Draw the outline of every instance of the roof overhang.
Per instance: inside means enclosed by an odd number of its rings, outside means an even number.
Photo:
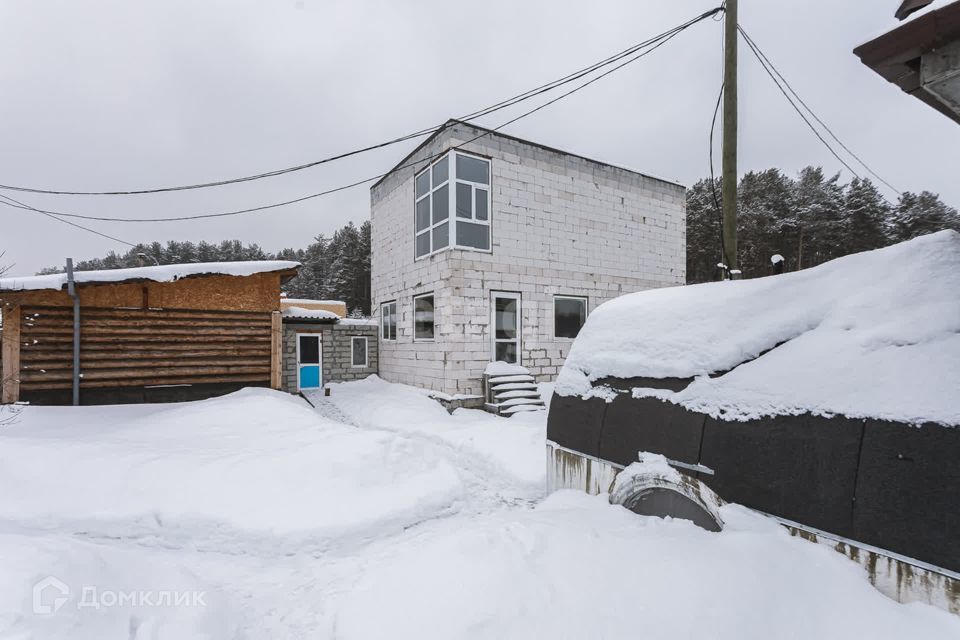
[[[924,13],[892,30],[857,47],[854,52],[864,64],[893,84],[960,124],[960,2],[952,2],[944,7]]]

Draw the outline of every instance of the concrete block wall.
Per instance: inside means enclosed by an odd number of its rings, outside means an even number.
[[[379,303],[396,300],[398,309],[397,341],[382,341],[380,371],[384,378],[450,393],[481,393],[481,375],[490,358],[490,295],[492,291],[520,292],[522,300],[521,363],[541,381],[554,379],[573,341],[554,337],[553,299],[556,294],[587,297],[588,313],[607,300],[634,291],[685,283],[685,190],[682,186],[493,133],[468,143],[483,131],[458,123],[401,163],[419,162],[415,167],[395,171],[371,190],[373,312],[379,318]],[[436,153],[463,143],[465,151],[491,158],[491,253],[452,249],[415,261],[413,177]],[[413,342],[412,296],[432,290],[436,297],[437,340],[432,343]]]
[[[283,327],[282,350],[282,390],[292,393],[297,393],[296,333],[316,333],[321,335],[322,361],[322,383],[339,382],[363,379],[378,372],[379,358],[377,325],[371,324],[361,324],[345,321],[344,324],[325,324],[284,322]],[[351,339],[354,335],[367,337],[368,358],[367,367],[354,367],[351,363]]]

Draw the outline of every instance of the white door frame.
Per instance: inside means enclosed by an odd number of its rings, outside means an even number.
[[[490,358],[491,362],[496,361],[496,346],[497,342],[516,342],[517,348],[517,365],[522,365],[522,296],[520,292],[500,291],[491,291],[489,300],[490,308]],[[495,302],[497,298],[512,299],[516,301],[516,311],[517,333],[515,340],[510,340],[504,339],[498,340],[496,337],[496,307]]]
[[[318,360],[317,364],[318,368],[318,388],[323,388],[323,369],[322,365],[323,355],[322,351],[323,347],[322,333],[311,333],[307,332],[301,333],[299,332],[295,334],[296,350],[296,369],[297,391],[301,391],[301,382],[300,378],[301,368],[300,345],[300,340],[301,336],[310,336],[318,338]],[[314,363],[306,363],[311,366]]]

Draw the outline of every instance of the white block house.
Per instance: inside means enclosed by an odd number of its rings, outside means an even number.
[[[685,188],[680,185],[457,121],[451,121],[412,152],[371,188],[372,252],[372,307],[380,326],[379,371],[383,378],[451,394],[481,394],[483,369],[493,360],[522,364],[540,381],[553,380],[586,316],[601,303],[625,293],[685,283]]]

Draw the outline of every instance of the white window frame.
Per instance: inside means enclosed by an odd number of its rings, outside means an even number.
[[[365,368],[369,367],[369,344],[367,336],[351,336],[351,367],[356,368]],[[354,356],[355,356],[355,349],[354,345],[357,340],[362,340],[364,343],[364,362],[361,364],[356,363]]]
[[[489,300],[490,308],[490,324],[489,328],[490,338],[490,362],[496,362],[496,346],[497,342],[508,343],[516,342],[517,348],[517,361],[515,364],[522,366],[523,355],[522,354],[522,330],[523,326],[522,313],[522,296],[520,292],[497,291],[491,291]],[[517,304],[517,334],[516,339],[498,339],[496,336],[496,307],[495,302],[497,298],[514,299]]]
[[[553,314],[553,338],[556,340],[564,340],[572,342],[575,338],[566,337],[557,335],[557,324],[556,319],[557,315],[556,302],[561,299],[582,301],[584,305],[584,325],[589,314],[589,300],[587,296],[583,296],[560,294],[554,295]]]
[[[492,208],[491,186],[492,180],[492,163],[491,159],[457,150],[450,152],[451,160],[449,164],[453,171],[453,186],[451,193],[450,216],[458,223],[462,221],[472,224],[483,225],[487,227],[488,241],[488,249],[481,249],[466,245],[461,245],[456,242],[457,235],[455,226],[451,224],[452,236],[451,246],[455,248],[490,253],[492,249],[492,230],[491,226]],[[483,184],[461,179],[456,172],[456,155],[472,158],[486,162],[488,166],[488,184]],[[456,214],[456,187],[460,183],[471,187],[471,218],[462,218]],[[476,219],[476,192],[478,188],[486,190],[487,220]]]
[[[381,340],[393,342],[397,340],[398,325],[397,318],[397,300],[386,301],[380,304],[380,334]],[[393,306],[393,314],[387,314],[393,317],[393,326],[394,334],[392,338],[389,336],[384,323],[384,308]]]
[[[456,249],[488,253],[492,253],[492,183],[493,179],[491,158],[455,149],[450,149],[414,175],[414,261],[427,258],[448,249]],[[485,162],[488,167],[488,184],[478,183],[458,178],[456,170],[457,154]],[[457,243],[457,225],[459,221],[471,224],[483,225],[487,227],[488,247],[483,249]],[[448,214],[447,218],[434,223],[432,208],[432,194],[444,184],[448,185]],[[456,192],[458,184],[471,186],[471,218],[456,216]],[[430,203],[430,225],[419,232],[416,227],[416,206],[426,198]],[[446,222],[448,225],[448,245],[439,249],[433,249],[433,230]],[[447,160],[448,174],[446,182],[434,186],[432,182],[432,168],[445,159]],[[476,189],[485,189],[486,195],[487,220],[476,219]],[[417,236],[429,233],[431,251],[422,255],[417,255]],[[429,172],[430,178],[430,187],[424,195],[417,197],[416,192],[417,178]]]
[[[429,292],[413,296],[412,317],[412,333],[414,342],[425,343],[431,343],[436,341],[437,329],[437,309],[435,292]],[[418,338],[416,327],[417,323],[416,312],[416,300],[427,297],[433,298],[433,338]]]

